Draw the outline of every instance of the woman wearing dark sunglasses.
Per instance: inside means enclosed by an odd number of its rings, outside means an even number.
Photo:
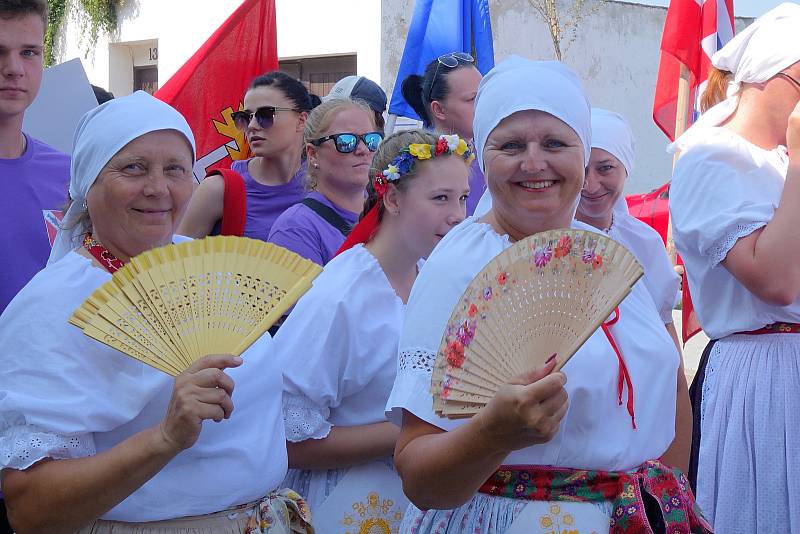
[[[212,172],[195,191],[179,230],[179,234],[197,238],[219,234],[231,234],[266,240],[273,224],[282,212],[303,199],[305,167],[301,160],[303,130],[308,113],[312,107],[311,96],[301,82],[277,70],[255,78],[244,96],[244,109],[234,113],[232,117],[237,128],[245,134],[252,155],[251,159],[234,161],[227,176]]]
[[[275,222],[269,234],[269,241],[293,251],[321,265],[325,265],[334,255],[357,220],[363,205],[366,186],[369,180],[368,171],[371,160],[383,137],[377,130],[373,112],[364,104],[348,99],[334,99],[324,102],[310,113],[305,123],[305,146],[308,168],[307,186],[310,191],[302,202],[286,210]]]
[[[482,76],[475,66],[473,56],[463,52],[452,52],[441,56],[429,63],[422,75],[410,75],[402,82],[402,94],[405,99],[423,121],[425,127],[447,134],[457,134],[471,143],[473,136],[474,101]],[[486,183],[477,161],[473,161],[470,174],[470,195],[467,201],[467,216],[472,215],[486,187]]]

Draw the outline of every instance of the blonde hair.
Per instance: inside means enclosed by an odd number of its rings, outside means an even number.
[[[366,104],[361,101],[348,98],[335,98],[323,102],[312,110],[309,114],[306,120],[304,130],[304,146],[314,140],[323,137],[327,134],[330,127],[335,118],[343,111],[347,109],[357,109],[365,113],[369,118],[373,126],[377,129],[374,112]],[[307,171],[307,181],[306,185],[307,189],[312,190],[316,189],[317,183],[317,178],[315,170],[310,165]]]
[[[700,108],[703,113],[715,105],[726,99],[727,88],[732,74],[730,72],[712,67],[709,73],[707,86],[700,99]]]

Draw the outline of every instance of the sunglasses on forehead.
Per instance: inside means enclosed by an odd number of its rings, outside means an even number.
[[[350,153],[356,150],[359,140],[363,141],[365,145],[370,152],[375,152],[383,139],[383,135],[378,132],[370,132],[362,135],[358,135],[353,133],[339,133],[330,135],[317,139],[308,141],[315,146],[319,146],[323,143],[329,140],[333,140],[336,150],[341,153]]]
[[[241,131],[245,131],[248,127],[254,116],[260,128],[265,129],[269,128],[273,125],[275,113],[279,111],[287,111],[300,112],[300,110],[293,108],[289,108],[269,106],[258,107],[255,112],[247,110],[233,112],[232,117],[235,127]]]
[[[442,65],[448,68],[454,68],[458,66],[460,62],[474,63],[474,59],[470,54],[463,52],[452,52],[439,56],[437,59],[437,64],[428,93],[428,101],[432,101],[432,94],[436,81],[439,69]]]

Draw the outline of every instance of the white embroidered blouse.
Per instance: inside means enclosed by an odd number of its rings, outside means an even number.
[[[276,335],[275,346],[278,361],[284,370],[284,415],[287,439],[294,442],[327,436],[332,426],[355,426],[386,421],[384,406],[394,382],[399,334],[403,319],[404,304],[394,291],[376,258],[361,244],[333,258],[315,280],[312,289],[302,297]]]
[[[111,278],[109,273],[92,265],[89,259],[72,252],[36,275],[14,299],[0,318],[0,468],[25,469],[44,458],[60,459],[86,457],[109,449],[135,434],[162,421],[172,394],[173,378],[85,336],[80,330],[67,322],[70,315],[95,289]],[[259,499],[276,488],[287,472],[285,440],[280,408],[281,374],[275,363],[271,338],[267,333],[243,354],[244,365],[226,371],[237,384],[232,399],[235,407],[230,419],[221,422],[205,421],[196,445],[178,454],[164,468],[129,497],[103,515],[102,519],[130,522],[152,521],[212,513]]]
[[[765,226],[771,220],[780,201],[788,165],[788,156],[784,147],[768,150],[755,146],[726,128],[714,127],[688,133],[675,144],[682,151],[674,172],[669,195],[675,244],[685,263],[694,306],[701,326],[711,339],[717,339],[736,332],[752,331],[775,322],[800,322],[800,299],[785,307],[773,306],[761,300],[744,287],[721,263],[738,240]]]
[[[610,329],[627,365],[634,387],[637,430],[633,430],[631,418],[625,406],[618,404],[616,389],[619,369],[616,355],[602,330],[598,329],[563,368],[568,378],[566,386],[570,401],[569,408],[558,433],[550,442],[515,451],[506,458],[505,464],[547,465],[572,468],[612,470],[628,470],[663,454],[673,439],[679,355],[658,314],[649,294],[640,280],[621,304],[619,321]],[[400,423],[401,412],[405,410],[444,430],[451,430],[463,424],[463,420],[450,420],[438,417],[433,413],[430,386],[432,367],[451,311],[472,279],[491,259],[511,245],[507,236],[497,234],[490,226],[470,217],[448,233],[431,255],[419,275],[410,296],[400,341],[397,378],[386,408],[390,419]],[[597,231],[581,222],[574,222],[572,227]]]

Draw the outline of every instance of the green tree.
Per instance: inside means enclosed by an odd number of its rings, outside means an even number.
[[[48,0],[49,13],[48,24],[45,35],[45,65],[49,66],[54,63],[57,53],[57,38],[68,16],[74,13],[80,22],[80,28],[83,37],[88,38],[83,43],[87,54],[96,44],[101,31],[111,35],[116,30],[118,21],[118,11],[122,6],[125,0]]]

